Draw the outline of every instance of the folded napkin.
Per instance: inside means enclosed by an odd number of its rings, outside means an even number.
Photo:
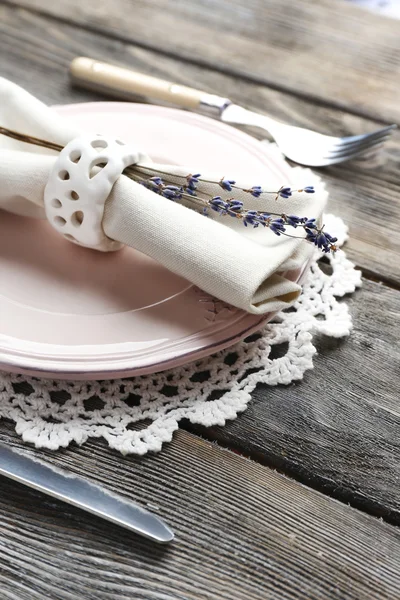
[[[173,272],[185,278],[210,294],[228,303],[252,313],[263,313],[280,310],[289,306],[296,300],[301,291],[300,286],[285,277],[285,272],[302,266],[314,251],[314,247],[303,239],[280,236],[265,228],[245,228],[241,221],[211,212],[209,219],[195,210],[190,202],[171,202],[122,174],[115,184],[106,202],[103,223],[104,232],[110,238],[131,246],[156,260]],[[57,152],[25,143],[0,135],[0,208],[23,216],[45,218],[43,195]],[[0,126],[63,145],[81,134],[68,122],[20,87],[0,77]],[[264,195],[257,199],[235,188],[234,195],[250,209],[320,218],[328,195],[320,184],[315,194],[295,194],[287,199]],[[201,171],[201,166],[181,167],[154,164],[143,152],[140,164],[169,173],[169,179],[180,181],[179,176],[200,171],[204,180],[219,181],[222,175]],[[244,190],[257,184],[268,190],[275,184],[260,172],[260,181],[236,181]],[[309,171],[306,182],[304,173],[295,184],[298,189],[313,182]]]

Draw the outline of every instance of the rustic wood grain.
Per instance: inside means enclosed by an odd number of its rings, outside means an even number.
[[[86,477],[137,501],[161,515],[176,529],[177,541],[164,549],[2,478],[0,483],[0,597],[12,600],[57,599],[213,600],[217,599],[282,600],[306,599],[389,600],[399,598],[400,535],[397,529],[290,480],[277,473],[181,431],[161,455],[124,459],[97,441],[53,453],[25,448],[27,453]],[[206,430],[204,434],[249,454],[329,493],[398,523],[399,419],[396,390],[400,354],[395,329],[399,314],[399,292],[372,282],[351,301],[357,327],[350,340],[339,342],[320,340],[316,368],[301,384],[283,388],[257,390],[253,404],[243,416],[223,430]],[[132,4],[113,3],[113,10],[125,6],[124,23],[115,25],[109,3],[96,2],[95,22],[88,23],[86,6],[71,2],[69,15],[65,4],[40,1],[41,10],[63,12],[65,17],[83,23],[86,30],[29,12],[0,5],[0,74],[10,77],[49,103],[102,99],[97,95],[70,87],[66,73],[68,62],[78,53],[130,65],[139,70],[227,94],[254,108],[268,107],[268,113],[292,122],[340,133],[364,131],[375,126],[371,121],[294,97],[304,83],[294,80],[293,93],[287,94],[241,79],[191,64],[190,60],[201,62],[202,43],[193,45],[193,57],[169,36],[168,43],[158,35],[160,23],[156,18],[153,31],[142,26],[143,15],[164,4],[160,2],[135,3],[138,19],[132,27]],[[397,285],[400,281],[399,252],[395,223],[383,226],[370,223],[372,208],[377,219],[399,219],[397,162],[400,154],[399,135],[390,144],[381,165],[352,165],[323,171],[333,194],[333,208],[345,215],[351,226],[352,238],[349,253],[365,269]],[[300,26],[304,7],[314,3],[320,20],[322,2],[292,4],[268,2],[276,32],[275,44],[286,70],[300,43],[296,33],[292,50],[281,46],[282,30]],[[222,71],[242,70],[243,50],[255,43],[246,32],[246,18],[258,3],[253,0],[241,10],[244,43],[232,58],[235,68],[225,65],[228,38],[218,39]],[[381,82],[392,79],[379,51],[396,45],[390,34],[367,54],[374,69],[382,68]],[[193,33],[195,3],[168,3],[172,17],[177,9],[185,16],[188,33]],[[233,0],[224,33],[238,39],[238,3]],[[116,39],[120,35],[129,38],[134,30],[141,45],[162,44],[162,55]],[[23,447],[11,424],[0,423],[0,440]],[[370,112],[374,95],[371,91],[371,105],[361,106],[346,96],[349,111]],[[323,83],[320,100],[335,106],[329,94],[334,82]],[[394,111],[391,86],[381,102],[387,112]],[[204,0],[198,3],[197,20],[204,34]],[[206,18],[220,19],[218,3],[207,1],[212,10]],[[212,62],[216,49],[208,37],[209,53],[204,52],[205,61]],[[249,78],[261,80],[253,62],[249,62]],[[187,65],[164,54],[186,55]],[[112,36],[94,34],[97,28],[107,29]],[[270,48],[264,46],[260,55],[260,66]],[[322,53],[322,63],[329,66],[333,60]],[[284,7],[293,18],[283,22]],[[329,45],[335,38],[331,19]],[[364,64],[348,71],[361,74]],[[293,87],[286,81],[276,80],[281,87]],[[341,49],[342,70],[347,65]],[[343,43],[340,30],[335,43]],[[276,63],[270,75],[276,79]],[[357,90],[366,89],[362,79]]]
[[[130,66],[141,71],[190,85],[195,82],[206,90],[230,95],[255,110],[267,110],[271,115],[295,124],[337,134],[360,133],[375,129],[376,123],[339,111],[318,106],[289,95],[188,64],[183,70],[182,63],[161,55],[60,23],[22,10],[16,10],[0,5],[0,74],[16,81],[47,103],[64,103],[105,99],[102,95],[71,87],[67,73],[69,63],[76,54],[88,54],[96,58]],[[398,164],[400,156],[400,133],[396,133],[376,162],[347,164],[320,171],[331,192],[331,208],[349,224],[351,237],[347,253],[361,268],[394,285],[400,285],[400,239],[397,233],[397,225],[400,220],[400,179],[398,175]],[[255,130],[251,133],[261,134]]]
[[[346,501],[350,500],[363,508],[397,523],[399,519],[399,504],[397,486],[399,449],[397,443],[399,427],[395,388],[398,368],[398,345],[392,329],[398,315],[398,293],[376,284],[367,284],[366,289],[354,296],[355,332],[343,345],[320,339],[320,354],[315,371],[295,388],[260,389],[255,392],[256,401],[240,419],[223,430],[206,431],[206,435],[217,437],[221,442],[241,448]],[[238,89],[244,101],[250,96],[256,108],[268,103],[271,112],[289,116],[300,124],[306,125],[318,119],[321,124],[328,122],[334,127],[360,131],[369,124],[364,120],[332,109],[323,109],[261,86],[250,86],[214,72],[194,67],[182,74],[181,63],[168,58],[58,23],[21,10],[15,11],[3,6],[0,10],[1,28],[0,43],[10,51],[0,53],[0,72],[19,82],[45,101],[50,103],[92,100],[100,96],[70,86],[66,72],[69,61],[77,52],[117,61],[154,74],[166,72],[186,84],[194,77],[210,90]],[[398,255],[399,243],[394,233],[400,212],[397,164],[400,149],[398,135],[388,147],[384,165],[367,168],[355,164],[323,171],[331,189],[333,209],[350,223],[352,239],[349,245],[349,254],[358,264],[379,276],[398,283],[400,278]],[[378,220],[390,217],[392,226],[376,226],[369,219],[372,208]],[[364,385],[359,387],[358,368],[361,355]],[[379,339],[383,340],[369,360],[368,344],[376,345]],[[370,375],[371,364],[377,368]]]
[[[102,600],[120,599],[161,600],[294,600],[299,599],[394,600],[400,588],[400,534],[397,529],[303,486],[271,470],[181,431],[163,453],[143,458],[123,458],[99,443],[89,443],[83,448],[72,448],[56,453],[26,450],[29,454],[78,474],[141,503],[166,519],[175,530],[176,540],[167,547],[161,547],[93,517],[6,480],[1,479],[0,508],[0,596],[9,600],[31,600],[35,599],[70,600],[78,598]],[[20,446],[20,441],[3,422],[0,427],[0,440]]]
[[[318,338],[318,354],[314,359],[315,368],[300,382],[287,386],[270,387],[259,385],[253,395],[253,402],[240,418],[222,428],[206,429],[196,428],[191,429],[230,447],[235,447],[265,463],[292,475],[298,479],[335,497],[400,525],[400,415],[398,389],[400,378],[400,351],[399,334],[400,312],[400,293],[373,282],[364,282],[364,287],[348,300],[354,319],[355,329],[347,340]],[[285,348],[280,349],[283,361]]]
[[[148,49],[154,49],[188,61],[278,89],[290,91],[307,98],[314,98],[326,104],[386,121],[400,122],[400,109],[398,100],[399,80],[400,27],[397,21],[376,15],[340,0],[273,0],[190,0],[171,2],[167,0],[149,0],[132,4],[131,0],[114,0],[111,10],[108,0],[65,0],[54,3],[44,0],[7,0],[12,4],[17,4],[78,23],[91,30],[100,31]]]

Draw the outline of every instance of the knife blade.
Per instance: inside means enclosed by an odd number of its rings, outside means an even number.
[[[167,543],[173,540],[174,534],[170,528],[158,517],[134,503],[126,500],[67,472],[50,467],[0,443],[0,475],[7,477],[41,492],[74,506],[159,543]]]

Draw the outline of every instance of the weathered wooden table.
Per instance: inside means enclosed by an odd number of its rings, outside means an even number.
[[[220,599],[240,600],[331,599],[400,599],[400,401],[399,397],[400,257],[400,133],[396,133],[376,165],[347,164],[322,171],[331,192],[332,210],[346,218],[352,231],[347,254],[363,270],[364,287],[349,300],[356,325],[351,338],[343,341],[320,340],[314,369],[302,382],[288,387],[258,388],[248,411],[224,428],[181,430],[161,454],[137,458],[123,458],[99,441],[53,453],[29,448],[25,451],[84,476],[141,503],[151,502],[176,531],[176,542],[162,548],[7,480],[0,481],[0,598],[16,600],[123,599],[153,600]],[[288,122],[336,134],[364,133],[382,123],[400,122],[400,22],[373,15],[339,0],[149,0],[145,2],[124,0],[0,0],[0,74],[13,79],[49,104],[105,99],[70,86],[66,70],[75,55],[92,56],[229,97]],[[0,439],[21,446],[11,423],[0,422]]]

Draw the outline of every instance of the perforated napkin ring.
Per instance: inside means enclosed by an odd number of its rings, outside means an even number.
[[[114,184],[127,166],[137,163],[143,156],[137,149],[120,141],[100,135],[84,135],[74,139],[63,148],[56,160],[44,192],[44,200],[46,216],[51,225],[68,240],[77,244],[101,251],[115,251],[123,245],[107,237],[103,230],[102,225],[105,203]]]

